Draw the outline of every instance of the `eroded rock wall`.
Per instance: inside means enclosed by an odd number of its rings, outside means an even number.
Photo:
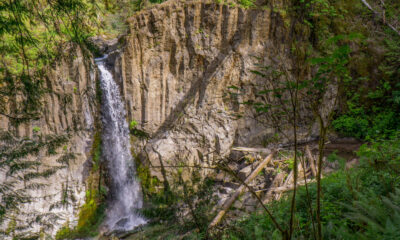
[[[0,172],[0,183],[14,182],[14,190],[24,192],[30,201],[19,206],[18,211],[10,211],[1,227],[2,231],[7,230],[10,235],[22,233],[35,234],[39,233],[53,235],[61,226],[67,222],[72,225],[76,224],[79,208],[85,201],[85,178],[89,175],[90,165],[90,151],[94,126],[94,117],[96,113],[95,72],[94,63],[84,57],[82,51],[78,48],[69,47],[64,50],[69,53],[49,69],[45,84],[46,92],[42,98],[41,114],[39,119],[26,122],[16,125],[6,117],[0,116],[0,130],[4,133],[8,132],[14,135],[16,141],[31,142],[34,146],[38,142],[52,138],[57,147],[51,151],[45,148],[40,148],[38,152],[33,151],[18,161],[23,162],[37,162],[41,164],[10,174],[10,168],[2,168]],[[60,144],[55,143],[59,139],[63,142]]]
[[[136,120],[139,124],[140,128],[150,134],[150,139],[141,145],[137,144],[137,151],[144,159],[148,159],[151,166],[152,174],[163,180],[162,167],[169,171],[168,166],[175,166],[181,162],[190,166],[198,165],[203,166],[211,165],[221,158],[228,156],[233,145],[243,145],[250,146],[260,144],[265,137],[274,134],[273,129],[264,126],[253,118],[254,113],[251,109],[225,98],[229,86],[246,86],[249,90],[238,100],[243,101],[261,89],[264,80],[250,71],[258,64],[268,65],[277,61],[289,67],[293,64],[290,55],[289,30],[281,16],[268,9],[250,10],[220,4],[200,2],[190,3],[171,1],[139,13],[128,20],[130,26],[128,35],[123,39],[125,46],[116,58],[115,73],[117,79],[120,83],[128,111],[128,120]],[[237,113],[245,114],[243,118],[237,119]],[[209,171],[203,170],[204,175]]]

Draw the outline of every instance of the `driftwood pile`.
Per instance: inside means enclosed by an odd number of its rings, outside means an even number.
[[[274,157],[279,150],[280,149],[272,149],[274,150],[258,148],[237,147],[232,149],[236,151],[251,152],[257,152],[270,153],[263,161],[261,161],[258,165],[242,183],[238,189],[223,203],[222,207],[211,223],[209,224],[209,228],[212,228],[218,225],[235,202],[245,191],[253,191],[258,195],[262,192],[266,192],[262,200],[263,204],[266,204],[272,200],[279,200],[284,192],[292,190],[294,187],[293,170],[285,177],[286,173],[283,172],[277,173],[269,188],[254,191],[248,187],[258,174],[271,163]],[[316,161],[310,149],[307,145],[304,150],[307,157],[303,160],[299,158],[299,163],[297,167],[298,171],[298,177],[297,186],[300,186],[311,183],[315,181],[313,177],[317,176]]]

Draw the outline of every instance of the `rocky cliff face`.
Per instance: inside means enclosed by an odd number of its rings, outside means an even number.
[[[88,155],[91,145],[92,132],[94,127],[94,116],[96,111],[95,88],[95,72],[92,68],[93,63],[84,58],[82,53],[79,49],[71,47],[65,50],[68,54],[48,70],[48,76],[45,83],[45,87],[48,91],[43,95],[41,115],[39,119],[16,125],[7,118],[0,115],[0,129],[2,134],[12,134],[15,145],[10,147],[5,153],[15,150],[17,145],[21,145],[21,154],[25,156],[18,160],[18,164],[31,163],[36,166],[20,170],[10,174],[10,168],[2,168],[0,172],[0,182],[12,186],[14,191],[18,191],[24,194],[30,201],[19,206],[19,210],[9,212],[6,220],[1,228],[11,235],[14,230],[16,235],[24,231],[33,234],[41,233],[54,235],[58,228],[68,220],[72,225],[77,220],[79,208],[85,201],[85,181],[90,163]],[[1,141],[1,146],[7,146],[7,141]],[[22,151],[29,151],[26,155]]]
[[[136,151],[145,159],[149,160],[153,175],[157,176],[160,180],[164,179],[161,169],[170,165],[176,165],[182,162],[190,166],[198,165],[203,166],[211,165],[221,158],[228,156],[233,145],[251,146],[261,143],[263,139],[271,137],[274,131],[254,119],[254,113],[250,108],[238,104],[226,97],[227,88],[232,85],[247,88],[247,93],[238,96],[238,101],[244,101],[263,88],[264,80],[251,72],[258,64],[269,65],[277,61],[289,67],[293,64],[290,55],[289,31],[282,16],[269,10],[249,10],[212,3],[185,3],[172,1],[139,13],[129,19],[129,34],[123,39],[125,46],[120,53],[116,54],[115,74],[120,82],[128,111],[128,118],[139,122],[140,128],[150,134],[150,139],[137,145]],[[239,113],[245,116],[237,119]]]
[[[116,80],[120,85],[127,111],[128,121],[137,120],[139,129],[147,133],[149,138],[135,141],[134,150],[144,164],[148,165],[152,176],[164,181],[172,176],[175,170],[168,167],[183,164],[187,166],[213,166],[216,161],[229,156],[235,158],[231,151],[232,146],[255,146],[270,140],[275,133],[274,128],[261,123],[255,118],[256,113],[249,107],[238,104],[254,97],[265,86],[265,80],[251,72],[257,64],[270,65],[278,63],[289,68],[295,64],[291,55],[290,31],[284,15],[270,10],[247,10],[220,4],[200,2],[190,3],[171,1],[138,13],[129,19],[129,33],[120,40],[123,47],[113,52],[108,60]],[[51,71],[46,84],[51,91],[43,97],[43,114],[39,120],[23,124],[16,128],[4,117],[0,119],[0,129],[16,132],[18,136],[39,139],[40,135],[68,136],[69,140],[56,148],[57,153],[50,156],[44,152],[28,155],[26,159],[36,159],[43,164],[36,172],[41,172],[49,168],[57,168],[55,174],[34,181],[47,184],[38,190],[26,190],[37,200],[22,207],[23,211],[15,215],[16,223],[38,232],[42,230],[52,234],[67,221],[73,225],[85,197],[85,180],[90,163],[88,154],[90,150],[96,104],[95,95],[95,73],[84,60],[81,52],[77,51],[68,59],[61,60]],[[230,86],[243,87],[246,92],[236,94],[234,100],[227,93]],[[66,165],[59,161],[66,153],[71,153],[76,157]],[[66,192],[72,204],[58,204],[63,201]],[[1,171],[1,182],[7,181],[8,175]],[[194,167],[183,173],[188,179]],[[213,171],[204,169],[200,171],[203,176]],[[7,229],[12,220],[8,220],[2,228]],[[36,216],[43,216],[38,223],[34,222]],[[17,188],[24,189],[26,182]],[[21,221],[29,215],[28,221]]]

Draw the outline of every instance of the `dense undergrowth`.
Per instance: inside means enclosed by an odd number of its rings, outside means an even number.
[[[343,107],[333,122],[334,129],[344,136],[352,136],[365,140],[374,139],[378,137],[382,137],[387,138],[397,133],[400,129],[400,121],[397,120],[400,118],[400,61],[400,37],[394,37],[385,40],[384,45],[386,49],[385,60],[380,64],[379,69],[382,74],[378,79],[372,79],[369,77],[360,77],[350,82],[343,86],[344,96],[346,100]]]
[[[380,16],[376,16],[366,10],[364,6],[359,2],[354,2],[353,6],[346,8],[350,10],[345,16],[351,16],[351,18],[346,17],[353,26],[346,24],[344,26],[352,31],[360,31],[364,36],[364,40],[358,49],[353,53],[349,67],[351,69],[352,77],[351,81],[346,82],[341,86],[342,98],[340,103],[340,107],[333,122],[333,129],[344,136],[350,136],[365,140],[380,138],[388,138],[396,134],[400,129],[400,123],[398,120],[400,116],[400,85],[399,81],[400,77],[400,36],[390,28],[377,23]],[[375,9],[379,9],[378,5],[384,3],[386,12],[384,21],[399,22],[400,18],[400,6],[398,1],[389,0],[391,1],[368,1]],[[360,19],[367,24],[364,25],[358,25]],[[364,11],[356,10],[358,9],[364,9]],[[374,18],[374,22],[369,20]]]
[[[322,202],[322,209],[323,233],[325,239],[395,239],[399,238],[400,222],[400,178],[399,174],[400,164],[400,138],[396,137],[389,140],[375,142],[363,145],[357,154],[360,159],[359,165],[353,169],[342,169],[325,177],[322,182],[323,193]],[[231,224],[222,231],[220,237],[224,239],[281,239],[280,233],[274,228],[269,217],[264,214],[255,213]],[[308,199],[306,190],[303,186],[299,191],[296,203],[295,234],[295,239],[314,239],[313,223],[310,216]],[[277,202],[270,203],[269,207],[280,223],[285,224],[290,214],[290,193],[286,197]],[[308,189],[311,199],[315,199],[316,189],[315,184],[309,184]],[[315,201],[310,202],[314,205]]]

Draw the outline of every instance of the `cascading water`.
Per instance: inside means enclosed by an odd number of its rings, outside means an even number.
[[[110,208],[107,211],[106,225],[109,231],[127,231],[147,222],[136,211],[142,207],[142,199],[140,186],[135,177],[135,168],[133,158],[130,151],[131,150],[129,132],[124,106],[118,86],[114,80],[111,73],[107,70],[104,61],[106,57],[96,60],[97,65],[100,72],[100,85],[102,92],[102,104],[101,108],[103,128],[102,140],[103,150],[103,156],[106,160],[108,164],[108,168],[111,178],[111,191],[113,198]]]

